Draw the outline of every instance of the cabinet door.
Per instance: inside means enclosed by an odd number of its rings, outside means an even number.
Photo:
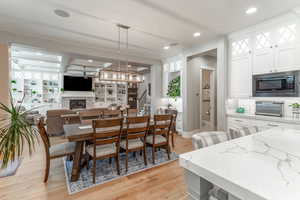
[[[299,70],[300,68],[300,54],[299,36],[298,27],[297,23],[289,23],[291,24],[286,24],[278,27],[276,30],[277,38],[275,46],[274,44],[275,50],[275,66],[277,71],[280,72],[286,71]]]
[[[274,55],[273,38],[272,31],[263,31],[265,32],[258,33],[254,36],[253,51],[253,74],[261,74],[275,72],[274,61]]]
[[[252,75],[251,68],[251,57],[249,44],[250,38],[246,38],[244,39],[232,42],[231,49],[230,75],[230,93],[231,97],[237,98],[241,98],[245,97],[247,98],[251,96],[251,86],[252,78],[251,73]]]

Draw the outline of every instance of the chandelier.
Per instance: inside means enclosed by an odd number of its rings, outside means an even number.
[[[135,83],[139,83],[144,81],[144,76],[141,74],[136,72],[128,71],[130,66],[127,58],[126,65],[126,69],[121,69],[121,29],[126,31],[126,52],[128,52],[128,31],[130,27],[121,24],[117,24],[118,30],[118,52],[119,56],[118,63],[118,70],[115,70],[103,69],[99,71],[98,81],[107,81],[122,82]]]

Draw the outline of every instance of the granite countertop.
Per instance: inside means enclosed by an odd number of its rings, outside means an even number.
[[[277,122],[287,123],[294,124],[299,124],[300,126],[300,119],[296,119],[291,117],[281,117],[265,116],[252,114],[246,113],[240,114],[242,113],[231,112],[227,112],[227,116],[230,117],[241,118],[250,119],[261,120]]]
[[[180,165],[184,168],[220,187],[237,197],[242,199],[253,200],[291,200],[300,199],[300,192],[299,188],[300,182],[300,150],[299,146],[300,138],[300,130],[288,129],[279,127],[267,130],[257,134],[244,137],[219,144],[180,155]]]

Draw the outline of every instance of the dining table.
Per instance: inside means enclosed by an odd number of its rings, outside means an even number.
[[[66,124],[63,126],[65,134],[65,136],[68,140],[70,142],[75,142],[75,152],[73,160],[73,164],[72,168],[71,179],[72,182],[77,181],[79,177],[81,168],[81,163],[83,152],[84,144],[85,142],[93,139],[93,129],[91,124],[82,124],[76,123],[78,124]],[[122,134],[126,134],[127,125],[124,119],[124,122],[122,130]],[[151,119],[149,129],[153,129],[154,125],[154,120]]]

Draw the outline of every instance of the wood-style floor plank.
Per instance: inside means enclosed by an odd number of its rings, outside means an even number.
[[[183,174],[183,170],[176,161],[125,177],[103,184],[73,195],[69,195],[67,191],[64,171],[62,159],[51,160],[51,165],[48,183],[44,184],[43,181],[45,158],[44,152],[42,144],[39,145],[32,157],[25,155],[22,163],[16,175],[14,176],[0,179],[0,200],[86,200],[151,200],[155,199],[182,200],[186,198],[186,191]],[[192,146],[191,139],[185,139],[179,136],[176,136],[175,151],[178,153],[184,153],[192,150]],[[60,137],[51,138],[52,144],[55,144],[66,141]]]

